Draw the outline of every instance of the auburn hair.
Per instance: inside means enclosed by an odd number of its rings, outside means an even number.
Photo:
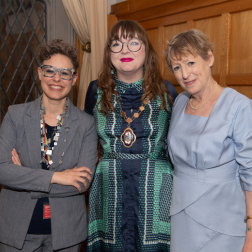
[[[114,92],[115,95],[115,82],[113,78],[112,70],[116,72],[116,70],[111,61],[111,52],[109,47],[112,41],[116,39],[120,39],[119,34],[125,39],[137,37],[142,41],[145,46],[145,51],[144,72],[142,84],[143,89],[144,93],[142,97],[142,100],[147,97],[151,100],[155,99],[158,95],[160,97],[162,102],[160,108],[160,109],[164,109],[168,112],[167,108],[167,104],[165,94],[167,94],[168,100],[169,105],[172,105],[172,101],[170,92],[169,92],[161,75],[160,70],[159,64],[157,60],[157,55],[150,41],[146,32],[142,26],[135,21],[129,20],[123,20],[116,23],[112,28],[108,36],[106,45],[104,49],[104,55],[103,62],[101,70],[99,74],[98,85],[99,89],[102,90],[102,95],[99,103],[101,107],[100,112],[107,116],[109,114],[114,111],[114,107],[111,100],[111,97]]]

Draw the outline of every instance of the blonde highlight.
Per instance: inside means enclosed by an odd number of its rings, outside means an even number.
[[[191,30],[183,32],[180,33],[174,36],[171,40],[167,42],[167,46],[165,52],[165,58],[168,66],[171,71],[172,72],[173,72],[172,65],[172,59],[176,59],[180,60],[182,56],[187,56],[185,55],[191,54],[194,56],[199,55],[203,60],[207,61],[209,58],[209,49],[212,53],[213,51],[213,44],[209,41],[209,37],[199,30],[195,29],[191,29]]]

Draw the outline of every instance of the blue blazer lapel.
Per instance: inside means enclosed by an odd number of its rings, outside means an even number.
[[[53,167],[57,169],[60,165],[62,161],[64,155],[66,155],[68,149],[76,133],[78,126],[77,122],[76,122],[78,118],[76,111],[77,108],[69,101],[69,105],[68,112],[69,117],[64,119],[63,125],[61,129],[59,139],[57,143],[57,146],[55,146],[53,151],[52,158],[53,163],[52,166]],[[72,168],[74,167],[68,167],[70,168],[68,169]]]
[[[34,101],[30,103],[30,105],[26,112],[25,117],[26,117],[24,121],[26,139],[28,144],[28,148],[27,155],[29,156],[32,167],[33,168],[41,168],[40,162],[41,158],[41,145],[40,124],[40,103],[41,97],[40,97]]]

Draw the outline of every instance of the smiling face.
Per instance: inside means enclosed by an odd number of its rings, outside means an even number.
[[[110,52],[111,61],[116,70],[118,79],[128,83],[131,83],[136,81],[143,77],[143,67],[145,59],[145,45],[142,43],[139,51],[135,52],[130,51],[127,46],[128,41],[132,38],[129,37],[125,38],[122,37],[120,30],[119,32],[119,36],[120,40],[123,44],[123,49],[119,52],[118,53]],[[134,36],[137,38],[137,35]]]
[[[39,78],[41,81],[41,85],[43,92],[44,96],[43,99],[55,100],[60,101],[65,99],[69,93],[71,89],[71,88],[75,83],[77,79],[77,75],[73,75],[72,79],[70,80],[65,80],[60,78],[59,72],[58,72],[53,76],[55,77],[47,77],[43,76],[42,70],[39,66],[38,70]],[[68,57],[60,54],[56,54],[56,55],[51,56],[51,58],[47,60],[44,60],[43,65],[49,65],[58,68],[68,68],[73,69],[73,65]]]
[[[181,55],[180,57],[171,59],[171,64],[174,75],[181,87],[192,95],[201,95],[210,85],[212,80],[211,67],[214,62],[214,57],[211,51],[209,51],[209,60],[203,60],[200,56],[196,54],[195,56],[191,54]]]

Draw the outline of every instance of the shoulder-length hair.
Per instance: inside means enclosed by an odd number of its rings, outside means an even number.
[[[114,107],[111,100],[111,97],[114,92],[115,95],[115,83],[113,79],[113,74],[111,74],[111,70],[116,71],[111,61],[111,52],[109,47],[111,43],[114,39],[119,39],[119,32],[124,39],[137,37],[145,44],[145,51],[144,72],[142,84],[144,93],[142,97],[142,100],[147,97],[152,100],[159,96],[162,101],[160,109],[165,109],[168,113],[167,107],[167,103],[165,98],[165,94],[167,94],[169,104],[172,105],[172,101],[170,92],[166,88],[164,81],[161,75],[160,70],[159,64],[157,60],[157,55],[150,41],[146,32],[140,24],[134,21],[130,20],[123,20],[116,23],[112,28],[108,36],[107,41],[104,52],[103,64],[99,75],[98,86],[102,91],[101,99],[99,102],[101,106],[100,112],[107,116],[109,114],[114,111]]]

